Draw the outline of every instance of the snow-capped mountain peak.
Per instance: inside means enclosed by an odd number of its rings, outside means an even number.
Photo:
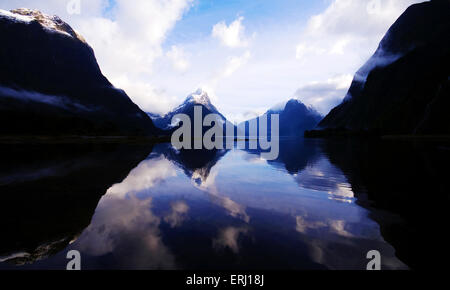
[[[197,91],[188,96],[184,102],[180,105],[174,109],[163,116],[159,116],[154,114],[148,113],[157,127],[164,130],[170,129],[177,126],[178,122],[172,125],[172,119],[175,115],[180,114],[185,114],[192,115],[193,107],[198,106],[203,106],[203,114],[215,114],[219,115],[220,122],[224,124],[227,122],[226,118],[222,115],[212,103],[210,98],[207,92],[202,89],[198,89]]]
[[[187,102],[193,103],[206,106],[207,107],[211,105],[211,101],[207,92],[202,89],[198,89],[195,93],[192,94],[187,98]]]
[[[6,18],[15,22],[23,23],[27,23],[38,22],[42,27],[48,31],[53,32],[60,33],[65,35],[79,40],[86,43],[83,37],[57,16],[51,16],[43,13],[37,10],[30,9],[24,8],[20,8],[14,10],[8,11],[0,9],[0,18]]]

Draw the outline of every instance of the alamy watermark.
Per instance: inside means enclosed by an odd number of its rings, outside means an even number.
[[[66,268],[66,270],[74,271],[81,270],[81,255],[79,251],[75,250],[72,250],[67,253],[66,258],[70,260],[67,265]]]
[[[236,126],[229,122],[224,122],[221,116],[217,114],[212,114],[206,115],[203,119],[202,106],[194,106],[194,118],[193,122],[187,114],[177,114],[172,119],[172,124],[183,124],[172,135],[171,141],[174,148],[178,150],[184,149],[187,150],[200,150],[204,149],[211,150],[216,149],[221,150],[225,149],[232,150],[236,141],[242,140],[247,142],[238,142],[238,149],[252,149],[250,150],[262,149],[261,157],[269,161],[278,159],[279,153],[279,115],[275,114],[271,115],[270,133],[268,130],[268,115],[249,121],[249,131],[247,135],[246,125]],[[212,127],[203,135],[204,127]],[[237,134],[235,134],[235,128],[237,128]],[[248,143],[249,148],[246,148]]]
[[[379,251],[375,250],[372,250],[368,252],[366,258],[370,260],[368,264],[366,269],[374,271],[373,270],[377,271],[381,270],[381,255]]]

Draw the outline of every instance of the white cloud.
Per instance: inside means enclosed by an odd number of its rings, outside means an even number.
[[[147,44],[159,46],[165,38],[168,31],[170,31],[178,20],[180,20],[183,14],[190,6],[191,0],[135,0],[131,1],[127,0],[116,0],[117,5],[114,11],[116,22],[127,32],[127,36],[131,38]]]
[[[172,49],[166,53],[166,55],[171,61],[174,68],[175,69],[180,72],[184,72],[189,68],[190,64],[187,59],[186,55],[183,49],[174,45],[170,48]]]
[[[81,1],[81,9],[80,14],[69,14],[67,8],[69,1],[53,0],[42,0],[38,1],[34,0],[9,0],[7,1],[1,1],[2,9],[6,9],[9,10],[19,8],[24,8],[37,9],[44,13],[48,14],[57,15],[72,22],[76,19],[87,17],[97,16],[107,4],[107,1],[103,0],[99,0]]]
[[[250,52],[246,51],[242,56],[238,57],[230,57],[221,75],[224,77],[229,77],[243,65],[247,63],[247,62],[251,56]]]
[[[107,196],[113,196],[122,198],[134,193],[141,192],[149,189],[162,182],[170,177],[176,176],[176,169],[172,163],[163,157],[152,159],[141,162],[139,166],[132,170],[126,179],[122,182],[111,187],[107,192]]]
[[[342,100],[351,84],[353,77],[351,74],[345,74],[319,82],[318,81],[309,83],[302,86],[297,90],[294,96],[305,104],[313,106],[316,109],[323,115],[326,115],[330,109],[339,104]]]
[[[232,75],[248,62],[251,57],[250,51],[246,51],[243,55],[239,56],[232,56],[228,57],[224,65],[214,73],[212,77],[205,83],[200,86],[204,89],[208,93],[214,102],[218,99],[217,97],[216,90],[221,81],[232,76]]]
[[[163,89],[158,89],[152,85],[150,79],[148,82],[144,79],[134,78],[130,78],[125,74],[116,78],[109,79],[112,83],[117,85],[120,88],[127,88],[126,92],[132,99],[135,102],[145,111],[157,114],[163,115],[173,108],[177,106],[179,103],[177,96],[169,95],[168,92]]]
[[[347,231],[346,226],[346,222],[343,220],[336,220],[316,221],[310,221],[305,218],[306,217],[298,216],[296,218],[296,229],[299,233],[303,233],[303,234],[307,233],[312,230],[321,230],[328,231],[337,235],[349,238],[353,238],[354,236],[353,234]]]
[[[351,52],[358,56],[363,52],[365,56],[373,53],[381,39],[393,23],[408,6],[419,1],[415,0],[334,0],[324,12],[311,17],[297,47],[297,58],[300,59],[313,55],[318,55],[329,54],[327,55],[342,54],[345,52]],[[375,2],[379,4],[374,5]]]
[[[250,221],[250,216],[246,212],[246,207],[236,202],[230,198],[225,196],[221,195],[216,183],[216,179],[219,173],[219,170],[216,166],[211,169],[211,171],[207,177],[201,174],[203,172],[194,172],[192,179],[193,185],[199,189],[207,193],[209,197],[211,202],[223,208],[227,211],[229,215],[235,218],[239,218],[247,223]],[[201,179],[201,183],[199,185],[195,180]]]
[[[228,25],[223,21],[216,24],[213,28],[212,35],[220,40],[222,44],[226,46],[231,48],[244,47],[248,46],[248,41],[245,36],[245,27],[242,23],[245,17],[238,17],[235,21]]]
[[[234,123],[238,124],[245,121],[252,119],[253,119],[262,115],[269,110],[265,107],[256,107],[242,112],[236,112],[228,115],[228,120]]]
[[[217,249],[229,248],[231,250],[236,254],[240,251],[239,246],[238,240],[239,242],[239,236],[248,234],[249,230],[248,228],[244,227],[239,228],[237,227],[228,227],[221,230],[220,231],[218,237],[213,240],[213,246]]]
[[[151,211],[153,199],[149,198],[143,200],[138,198],[134,195],[124,198],[108,194],[103,197],[98,206],[95,214],[89,227],[85,229],[74,245],[75,249],[92,256],[103,256],[112,253],[116,254],[115,258],[116,267],[121,268],[146,269],[176,269],[175,257],[164,243],[160,229],[161,222],[161,218],[157,216]]]
[[[187,219],[187,215],[190,209],[188,205],[185,201],[176,201],[171,204],[171,212],[164,217],[164,221],[170,224],[171,227],[174,228],[181,226],[186,219]]]
[[[130,96],[143,110],[155,113],[165,113],[175,105],[166,94],[158,93],[164,91],[152,82],[154,74],[153,67],[155,60],[164,56],[162,46],[167,34],[190,6],[191,0],[139,0],[133,1],[117,0],[116,5],[111,12],[114,20],[101,17],[85,20],[80,25],[81,32],[96,51],[99,63],[106,76],[117,86],[125,90]],[[180,55],[176,56],[173,51],[168,53],[173,57],[177,57],[178,67],[188,65],[180,62]]]
[[[296,56],[300,68],[322,67],[323,77],[300,87],[295,95],[306,102],[315,106],[322,114],[326,114],[331,109],[342,101],[351,83],[351,78],[356,72],[369,58],[375,51],[379,43],[389,28],[409,5],[422,1],[414,0],[333,0],[329,6],[322,13],[312,16],[308,21],[307,25],[296,46]],[[342,74],[337,80],[329,74]]]
[[[310,35],[314,35],[318,37],[322,36],[337,35],[343,36],[347,35],[358,36],[366,38],[378,37],[382,36],[405,9],[412,4],[419,2],[414,0],[333,0],[329,7],[322,13],[311,17],[309,21],[306,33]],[[378,5],[373,6],[374,1],[378,2]],[[377,6],[377,10],[372,8]]]

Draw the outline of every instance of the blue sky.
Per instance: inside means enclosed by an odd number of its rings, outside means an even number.
[[[309,15],[320,12],[327,6],[325,1],[304,1],[298,0],[274,1],[266,0],[252,1],[230,0],[226,1],[208,0],[196,0],[193,6],[176,25],[174,29],[169,35],[167,41],[167,45],[187,41],[193,38],[197,38],[208,37],[211,33],[211,29],[218,21],[218,19],[229,23],[235,20],[238,15],[245,17],[247,24],[247,28],[251,31],[261,30],[260,27],[290,25],[305,25]]]
[[[255,116],[291,98],[296,98],[325,114],[343,99],[354,74],[374,52],[386,31],[408,6],[421,1],[415,0],[282,0],[278,1],[248,0],[6,0],[0,0],[0,9],[24,7],[38,9],[45,13],[59,16],[85,37],[94,50],[102,71],[115,86],[124,89],[133,101],[146,111],[163,114],[180,104],[188,95],[201,88],[207,91],[216,107],[232,121],[242,121]],[[81,14],[69,14],[66,6],[71,1],[81,1]]]

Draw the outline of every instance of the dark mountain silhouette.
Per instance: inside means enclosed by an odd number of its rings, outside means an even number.
[[[150,118],[133,103],[124,91],[116,88],[103,76],[92,49],[81,36],[68,25],[56,16],[49,16],[35,10],[20,9],[9,12],[0,9],[0,37],[2,41],[0,48],[0,120],[0,135],[76,135],[133,136],[154,135],[159,132],[153,124]]]
[[[300,101],[295,99],[290,99],[282,109],[272,109],[266,112],[263,116],[267,116],[268,123],[268,135],[271,135],[271,116],[275,114],[279,114],[280,126],[280,136],[291,137],[303,137],[305,130],[310,130],[315,128],[322,118],[320,114],[312,108],[305,105]],[[261,117],[241,123],[239,128],[243,128],[244,125],[246,129],[246,137],[250,137],[250,122],[254,122],[258,123],[257,129],[259,133],[259,121]]]
[[[346,97],[342,104],[332,110],[318,126],[327,129],[344,129],[354,131],[369,131],[378,134],[450,134],[450,116],[448,109],[450,105],[450,34],[450,0],[435,0],[410,6],[391,27],[383,39],[374,55],[357,73]]]

